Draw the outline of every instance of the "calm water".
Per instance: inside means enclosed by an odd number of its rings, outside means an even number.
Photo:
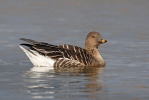
[[[149,49],[149,0],[62,0],[23,0],[0,0],[0,100],[31,100],[35,99],[42,100],[109,100],[148,100],[149,98]],[[46,42],[53,44],[60,44],[67,43],[84,47],[84,41],[87,33],[94,30],[100,32],[103,38],[107,39],[107,43],[100,46],[99,49],[106,62],[106,67],[102,69],[99,68],[82,71],[69,72],[63,72],[52,70],[48,72],[35,72],[31,70],[32,65],[24,53],[19,47],[19,44],[23,42],[18,39],[24,37]]]

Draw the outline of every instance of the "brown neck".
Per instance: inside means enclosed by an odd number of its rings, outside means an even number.
[[[100,65],[105,65],[105,63],[102,57],[101,56],[99,51],[98,48],[86,48],[88,47],[84,48],[96,59],[99,61]]]

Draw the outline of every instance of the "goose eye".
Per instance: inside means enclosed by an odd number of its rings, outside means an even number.
[[[95,38],[95,36],[92,36],[92,38]]]

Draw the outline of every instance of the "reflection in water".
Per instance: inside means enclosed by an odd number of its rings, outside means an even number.
[[[26,84],[25,88],[26,86],[27,93],[31,94],[32,98],[58,98],[67,100],[75,97],[80,98],[93,99],[93,98],[97,99],[100,97],[101,100],[103,97],[103,88],[104,86],[102,80],[102,68],[87,68],[83,70],[75,70],[72,72],[64,71],[60,72],[60,70],[51,70],[48,72],[41,72],[29,71],[24,74],[24,80]],[[101,96],[100,94],[101,92]]]
[[[27,89],[27,93],[31,94],[32,96],[32,98],[53,98],[55,97],[51,94],[54,94],[54,90],[53,92],[54,87],[49,83],[47,82],[49,81],[48,78],[52,78],[55,76],[49,73],[45,73],[37,72],[29,71],[25,73],[24,76],[24,80],[26,84],[27,82],[27,85],[25,86]]]
[[[87,74],[85,75],[88,81],[88,84],[86,84],[86,91],[91,94],[88,95],[89,98],[93,99],[93,98],[97,99],[101,98],[100,99],[104,98],[103,95],[99,95],[99,92],[103,92],[104,84],[103,83],[102,76],[101,72],[102,74],[103,69],[95,69],[94,72],[89,73],[85,73]],[[99,74],[100,72],[100,76]]]

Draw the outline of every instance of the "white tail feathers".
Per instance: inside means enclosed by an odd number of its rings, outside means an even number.
[[[36,51],[24,48],[25,47],[20,46],[20,47],[25,53],[29,58],[31,62],[32,62],[34,66],[38,66],[49,67],[49,69],[55,69],[53,67],[55,60],[54,60],[49,57],[44,56],[40,54]]]

